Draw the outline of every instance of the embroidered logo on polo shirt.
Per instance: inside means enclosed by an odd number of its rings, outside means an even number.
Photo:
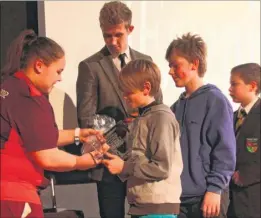
[[[258,149],[258,138],[246,138],[246,145],[247,151],[251,153],[255,153]]]
[[[7,90],[1,89],[0,94],[1,97],[5,99],[5,97],[9,95],[9,92],[5,91]]]

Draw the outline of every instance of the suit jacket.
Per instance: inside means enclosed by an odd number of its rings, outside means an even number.
[[[232,203],[235,209],[236,217],[260,217],[260,132],[260,99],[259,99],[252,108],[245,119],[236,136],[237,148],[237,157],[236,170],[238,170],[240,179],[243,185],[244,186],[240,187],[232,183],[231,187],[232,195]],[[236,123],[236,120],[238,110],[234,114],[234,119]]]
[[[100,50],[100,51],[88,58],[80,62],[78,70],[77,86],[76,90],[77,96],[77,113],[79,126],[82,128],[89,128],[93,126],[93,115],[98,114],[105,114],[112,117],[117,121],[125,119],[132,111],[132,109],[128,108],[121,92],[118,86],[118,76],[119,72],[113,62],[112,57],[106,46]],[[153,60],[148,56],[138,52],[130,48],[130,52],[131,60],[142,59]],[[100,171],[93,170],[92,175],[92,179],[100,181],[102,178],[103,167],[99,165]],[[156,99],[161,102],[162,100],[162,93],[161,89]]]

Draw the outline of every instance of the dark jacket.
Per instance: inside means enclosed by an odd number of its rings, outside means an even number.
[[[233,207],[236,217],[249,218],[260,218],[260,164],[260,133],[261,135],[260,126],[260,98],[258,100],[249,112],[236,136],[237,150],[237,158],[236,169],[239,173],[239,178],[242,183],[242,186],[238,186],[231,181],[231,191],[232,197],[231,206]],[[238,112],[237,110],[234,114],[235,121]]]

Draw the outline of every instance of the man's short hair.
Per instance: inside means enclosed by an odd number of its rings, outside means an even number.
[[[136,90],[140,90],[140,91],[144,89],[144,83],[146,82],[150,82],[151,86],[150,96],[155,96],[158,92],[160,88],[161,78],[161,73],[159,69],[156,64],[148,60],[139,59],[129,62],[121,71],[119,77],[119,86],[121,90],[125,93],[131,92]]]
[[[255,63],[247,63],[239,65],[238,65],[232,68],[231,73],[231,74],[235,74],[239,76],[244,82],[245,84],[249,84],[253,81],[257,83],[257,90],[256,94],[258,95],[260,92],[260,77],[261,69],[259,64]]]
[[[192,35],[191,33],[183,34],[181,38],[179,37],[171,42],[166,52],[165,58],[169,61],[170,57],[171,56],[173,52],[177,52],[178,55],[183,57],[191,63],[192,63],[196,60],[200,61],[199,62],[198,72],[200,77],[203,77],[207,69],[207,63],[206,59],[207,55],[207,48],[206,44],[200,36],[196,35]]]
[[[132,21],[132,11],[128,8],[126,4],[119,1],[110,1],[112,2],[105,3],[101,10],[100,11],[99,22],[100,20],[100,27],[102,28],[108,26],[117,25],[123,23],[127,24],[126,25],[126,27],[130,26]]]

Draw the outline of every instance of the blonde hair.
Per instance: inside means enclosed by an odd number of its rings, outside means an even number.
[[[158,92],[160,88],[161,78],[161,74],[159,69],[156,64],[151,61],[142,59],[138,59],[130,62],[122,69],[119,75],[119,88],[124,92],[131,92],[137,90],[143,90],[145,81],[146,82],[150,82],[151,86],[150,96],[155,96]]]

